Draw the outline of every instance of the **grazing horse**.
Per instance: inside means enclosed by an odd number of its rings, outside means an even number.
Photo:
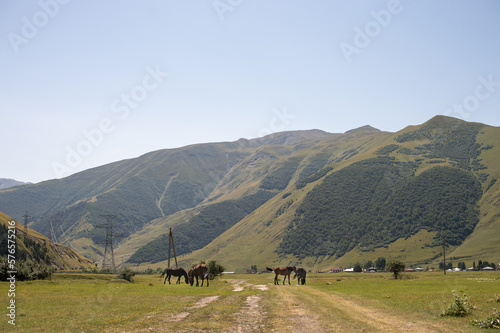
[[[306,271],[304,268],[300,267],[298,267],[294,275],[294,280],[298,275],[298,284],[301,285],[301,284],[304,285],[306,284]]]
[[[165,269],[163,273],[161,274],[160,279],[165,275],[164,285],[168,279],[169,284],[171,284],[170,280],[171,276],[179,277],[176,283],[176,284],[180,284],[180,280],[182,276],[184,276],[186,284],[188,284],[188,275],[186,271],[181,267],[179,268],[169,268]]]
[[[278,279],[278,275],[284,275],[283,286],[285,283],[285,281],[288,275],[288,281],[289,285],[291,284],[290,281],[290,276],[291,272],[296,272],[296,267],[294,266],[289,266],[287,267],[277,267],[273,269],[268,267],[265,268],[270,271],[274,271],[275,275],[274,283],[275,285],[279,284]]]
[[[199,283],[198,278],[200,277],[202,281],[201,287],[203,285],[205,278],[207,282],[207,287],[209,286],[208,271],[208,267],[204,264],[200,264],[195,266],[188,271],[188,274],[191,286],[193,286],[194,282],[194,278],[196,278],[196,286],[199,286]]]

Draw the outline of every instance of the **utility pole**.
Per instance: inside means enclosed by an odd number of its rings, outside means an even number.
[[[28,215],[28,212],[27,209],[25,215],[23,215],[24,219],[24,231],[27,236],[28,233],[28,221],[29,217],[30,217],[32,216]]]
[[[101,225],[95,225],[96,228],[106,228],[106,241],[97,242],[97,244],[104,244],[105,248],[103,260],[102,265],[102,270],[108,269],[115,273],[116,267],[114,259],[113,244],[113,236],[123,236],[113,232],[113,221],[115,217],[114,215],[100,215],[106,218],[106,223]]]
[[[445,276],[446,274],[446,258],[445,251],[446,245],[444,237],[442,238],[443,242],[443,270]]]
[[[172,228],[170,228],[169,237],[169,241],[168,264],[168,268],[170,268],[170,262],[171,252],[170,250],[172,247],[174,256],[176,267],[177,269],[178,267],[178,265],[175,250],[173,238]]]

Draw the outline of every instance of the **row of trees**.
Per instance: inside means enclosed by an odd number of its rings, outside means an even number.
[[[472,268],[474,270],[480,270],[487,267],[496,268],[496,264],[492,262],[485,261],[479,260],[477,266],[475,261],[473,261]],[[458,262],[458,263],[456,267],[462,270],[465,270],[469,268],[466,266],[465,262]],[[446,263],[446,269],[453,269],[453,263],[450,261]],[[445,263],[441,262],[439,264],[439,268],[440,270],[444,269],[444,264]]]
[[[366,261],[361,264],[360,262],[356,262],[350,266],[354,267],[359,267],[363,269],[375,268],[378,271],[384,271],[386,268],[386,258],[384,257],[380,257],[375,260],[376,261],[368,260]]]

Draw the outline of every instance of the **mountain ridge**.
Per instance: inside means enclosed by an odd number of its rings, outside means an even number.
[[[157,252],[166,247],[161,238],[172,227],[180,243],[184,242],[192,252],[184,254],[180,260],[185,263],[214,259],[242,272],[244,263],[253,260],[260,265],[269,262],[303,263],[310,267],[322,268],[331,265],[345,264],[373,254],[400,258],[393,244],[400,244],[399,238],[381,247],[370,247],[370,252],[356,244],[341,256],[317,254],[298,256],[290,252],[276,251],[297,217],[297,212],[310,192],[333,174],[356,163],[376,158],[386,158],[395,162],[395,173],[388,173],[380,179],[391,187],[411,180],[405,170],[414,165],[414,177],[438,166],[462,170],[479,181],[484,192],[478,202],[480,218],[472,233],[452,247],[449,252],[465,258],[488,254],[492,248],[496,250],[491,233],[499,230],[497,201],[500,200],[497,180],[500,175],[498,167],[499,128],[442,116],[437,116],[420,125],[407,127],[395,133],[381,131],[368,125],[342,133],[329,133],[319,130],[281,132],[254,139],[241,139],[231,142],[197,144],[173,149],[164,149],[144,154],[136,158],[116,162],[84,171],[66,178],[0,191],[0,209],[14,216],[20,216],[28,208],[33,218],[32,226],[43,233],[48,233],[48,222],[55,214],[60,222],[56,228],[58,237],[64,233],[73,246],[92,260],[97,261],[102,257],[103,248],[95,243],[103,240],[104,234],[93,226],[100,223],[104,214],[116,214],[116,231],[125,236],[117,241],[115,258],[123,264],[139,250],[147,256],[148,251],[141,249],[153,241]],[[224,216],[225,229],[214,238],[198,242],[199,235],[185,229],[190,223],[195,231],[211,219],[216,223],[220,213],[214,207],[229,207],[239,200],[255,195],[263,190],[271,193],[263,202],[244,210],[244,215]],[[402,241],[413,245],[416,238],[431,244],[436,231],[423,231],[410,228]],[[410,262],[436,261],[434,245],[421,248],[416,248]],[[133,265],[164,265],[161,255],[153,262],[144,262],[136,255]],[[210,211],[211,217],[203,223],[199,217]],[[190,247],[196,243],[203,244],[202,248]]]
[[[13,179],[7,178],[0,178],[0,190],[9,188],[13,187],[27,184],[31,184],[30,182],[26,182],[18,181]]]

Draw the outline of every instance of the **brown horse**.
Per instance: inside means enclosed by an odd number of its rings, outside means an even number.
[[[297,276],[298,278],[298,284],[301,285],[301,284],[304,285],[306,284],[306,271],[304,268],[300,267],[298,267],[294,275],[294,280]]]
[[[203,285],[205,278],[207,282],[207,287],[209,286],[208,271],[208,267],[204,264],[200,264],[195,266],[188,271],[188,275],[190,282],[191,286],[193,286],[194,282],[194,278],[196,278],[196,286],[199,286],[199,283],[198,278],[200,277],[202,281],[201,287]]]
[[[290,281],[290,276],[291,272],[296,272],[296,267],[294,266],[288,266],[286,267],[277,267],[273,269],[268,267],[265,268],[270,271],[274,271],[275,275],[274,284],[277,285],[279,284],[278,279],[278,275],[284,275],[283,284],[284,286],[286,278],[288,277],[288,281],[289,285],[291,284]]]
[[[163,273],[161,274],[160,279],[165,275],[164,285],[168,279],[169,284],[171,284],[170,280],[171,276],[179,277],[176,283],[176,284],[180,284],[180,280],[182,276],[184,276],[186,284],[188,284],[188,275],[186,271],[181,267],[179,268],[169,268],[165,269]]]

